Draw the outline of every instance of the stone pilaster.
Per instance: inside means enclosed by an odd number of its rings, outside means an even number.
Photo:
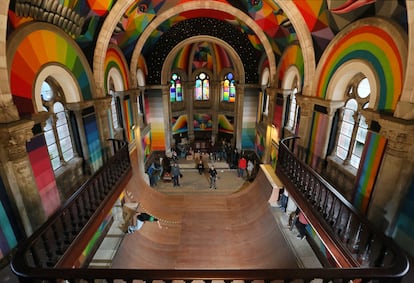
[[[110,145],[107,141],[107,139],[111,137],[110,130],[112,124],[109,119],[112,119],[111,113],[110,111],[111,107],[111,103],[112,97],[108,96],[103,98],[98,98],[94,100],[95,111],[96,113],[98,126],[101,140],[103,145]]]
[[[388,234],[392,234],[394,229],[399,212],[403,204],[411,184],[414,173],[414,124],[399,119],[389,118],[380,118],[379,123],[381,127],[380,134],[387,138],[387,142],[386,147],[373,192],[368,214],[369,218],[379,223],[383,223],[383,227]]]
[[[309,135],[312,124],[312,119],[314,104],[311,97],[306,96],[297,94],[296,97],[297,103],[300,109],[300,120],[299,125],[296,125],[299,127],[298,131],[298,135],[300,138],[297,142],[297,144],[303,148],[305,148],[309,141]]]
[[[236,104],[234,116],[235,118],[235,123],[234,128],[235,130],[234,137],[236,141],[236,148],[242,148],[242,137],[243,115],[244,110],[245,94],[245,87],[247,87],[243,84],[236,84]]]
[[[277,93],[277,89],[275,88],[268,88],[266,91],[267,95],[269,95],[268,116],[266,123],[265,149],[262,160],[265,164],[270,162],[270,155],[272,143],[272,134],[274,130],[272,123],[273,121],[274,113],[275,101]]]
[[[163,85],[162,88],[162,97],[163,113],[159,113],[158,115],[163,115],[164,121],[164,133],[166,134],[165,139],[165,150],[168,155],[171,151],[171,148],[173,144],[173,139],[171,125],[171,118],[170,97],[170,85]],[[174,147],[175,145],[175,140],[174,142]]]
[[[32,131],[33,121],[25,121],[21,120],[7,124],[2,124],[0,131],[1,163],[3,167],[1,169],[5,175],[5,183],[10,197],[13,201],[17,210],[20,215],[21,221],[27,235],[29,235],[42,224],[43,224],[46,218],[42,203],[33,173],[30,161],[27,154],[26,144],[33,136]]]

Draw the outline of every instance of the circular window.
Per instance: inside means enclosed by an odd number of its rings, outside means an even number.
[[[367,78],[363,78],[358,84],[357,89],[357,95],[361,98],[367,98],[370,94],[371,90],[369,82]]]

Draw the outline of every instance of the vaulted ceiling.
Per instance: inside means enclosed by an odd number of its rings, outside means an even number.
[[[407,17],[405,13],[405,1],[393,1],[392,6],[387,1],[365,0],[292,0],[297,11],[286,13],[278,4],[283,0],[212,0],[210,5],[228,5],[230,11],[237,9],[240,13],[231,13],[226,10],[206,9],[195,9],[176,13],[150,31],[151,33],[142,50],[142,54],[146,61],[149,70],[148,77],[149,83],[159,83],[159,75],[162,61],[176,44],[195,35],[207,35],[218,38],[228,43],[240,56],[246,69],[246,82],[257,82],[258,65],[264,58],[263,42],[251,28],[251,21],[263,31],[277,59],[288,45],[298,39],[296,32],[287,14],[302,16],[307,30],[311,35],[316,60],[320,57],[323,51],[333,37],[345,26],[356,19],[372,15],[383,14],[393,18],[406,29]],[[33,19],[52,23],[59,26],[74,38],[90,60],[91,66],[96,43],[101,27],[119,0],[11,0],[10,4],[8,28],[9,33],[21,24]],[[138,39],[159,15],[182,4],[201,1],[181,0],[128,0],[131,4],[124,12],[112,34],[111,42],[119,46],[129,62]]]

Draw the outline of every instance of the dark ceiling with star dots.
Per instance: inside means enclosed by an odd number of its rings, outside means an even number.
[[[235,28],[232,24],[212,18],[194,18],[180,22],[175,25],[160,37],[156,45],[144,55],[147,59],[148,75],[147,79],[149,84],[160,84],[161,70],[163,64],[169,52],[178,44],[182,41],[193,36],[206,35],[216,37],[226,42],[233,47],[240,57],[243,63],[245,70],[245,83],[258,83],[258,63],[260,59],[261,53],[252,46],[246,34]]]

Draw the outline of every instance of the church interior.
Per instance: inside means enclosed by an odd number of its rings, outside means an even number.
[[[414,1],[344,0],[3,0],[0,4],[0,108],[0,266],[6,282],[38,282],[49,282],[105,279],[109,282],[143,280],[225,280],[300,282],[409,282],[413,277],[410,265],[414,256],[414,77],[414,25]],[[87,269],[95,254],[119,219],[125,219],[125,209],[132,203],[137,204],[134,209],[154,214],[163,228],[148,223],[132,235],[124,235],[109,268]],[[300,266],[274,223],[282,209],[284,218],[301,214],[306,220],[303,241],[312,248],[322,267],[314,271]],[[213,165],[218,170],[217,189],[212,188],[208,173]],[[176,163],[182,174],[180,186],[172,187]],[[252,171],[240,167],[241,157],[252,163]],[[203,162],[204,171],[198,173],[196,165]]]

